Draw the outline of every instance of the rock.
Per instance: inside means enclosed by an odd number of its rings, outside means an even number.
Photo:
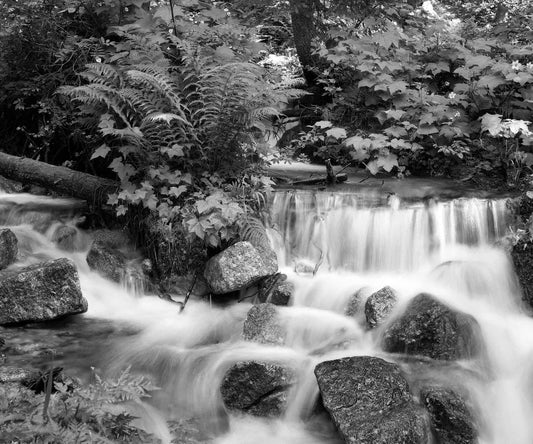
[[[81,292],[78,275],[75,264],[71,260],[63,258],[12,270],[0,272],[0,325],[14,323],[51,320],[67,315],[85,312],[87,308],[87,303]]]
[[[7,229],[0,229],[0,270],[5,268],[17,261],[18,249],[18,243],[17,239],[15,235],[11,230]]]
[[[26,380],[33,377],[38,373],[34,370],[29,370],[22,368],[15,367],[9,366],[0,366],[0,384],[11,383],[16,382],[21,383]]]
[[[456,392],[453,389],[435,386],[422,389],[420,396],[421,401],[429,411],[434,432],[438,438],[439,444],[473,444],[477,442],[477,429],[474,417],[469,407],[463,398]]]
[[[115,282],[119,283],[125,274],[126,260],[125,256],[120,252],[112,249],[100,242],[93,242],[86,259],[91,269],[97,272],[106,278]]]
[[[249,361],[237,363],[227,372],[221,386],[221,392],[224,403],[229,410],[239,410],[255,416],[272,417],[282,416],[287,406],[287,393],[296,380],[293,371],[277,364]]]
[[[324,406],[331,416],[339,432],[346,442],[352,444],[427,444],[429,435],[429,427],[424,411],[414,403],[407,382],[401,373],[398,365],[373,357],[361,356],[363,357],[351,357],[322,362],[316,366],[315,372]]]
[[[371,293],[370,287],[362,287],[349,298],[345,311],[345,315],[351,317],[358,317],[364,310],[365,303]]]
[[[275,274],[278,270],[278,261],[277,256],[274,250],[268,245],[260,244],[254,245],[254,247],[258,252],[263,260],[266,269],[269,275]]]
[[[0,190],[3,192],[11,194],[14,193],[18,193],[22,192],[23,187],[21,183],[4,177],[5,176],[0,176]]]
[[[368,326],[371,329],[375,328],[383,323],[390,315],[397,303],[398,299],[393,289],[387,286],[372,294],[367,300],[365,304],[365,314]]]
[[[277,274],[262,279],[259,284],[258,295],[258,299],[262,302],[267,302],[281,306],[287,306],[294,292],[294,284],[286,281],[287,277],[286,275],[277,273]]]
[[[294,292],[294,285],[290,282],[284,281],[286,282],[280,282],[273,291],[270,297],[269,302],[275,305],[282,306],[287,306],[289,303],[292,296]]]
[[[237,242],[212,258],[207,262],[204,273],[205,278],[213,293],[218,294],[228,293],[245,288],[262,278],[272,274],[272,269],[271,264],[266,263],[262,256],[252,244],[248,242]]]
[[[65,225],[60,225],[54,232],[52,236],[52,241],[56,243],[58,247],[62,250],[71,252],[76,250],[76,244],[77,236],[78,232],[76,228],[71,226]]]
[[[273,304],[267,303],[252,306],[249,311],[243,327],[243,338],[248,341],[258,342],[264,344],[283,345],[285,341],[286,333],[281,323],[277,309]]]
[[[530,308],[533,308],[533,273],[530,271],[533,270],[533,243],[525,239],[520,239],[512,248],[510,254],[518,280],[522,289],[522,296],[524,300]]]
[[[121,230],[98,229],[91,232],[90,234],[94,241],[104,245],[105,246],[110,249],[118,249],[122,248],[126,245],[130,245],[132,242],[130,238],[126,232]]]
[[[433,359],[446,360],[468,359],[478,354],[482,348],[480,338],[480,326],[472,316],[453,310],[427,294],[420,294],[411,301],[401,317],[388,326],[384,334],[383,343],[383,350],[394,353],[401,353],[426,356]]]

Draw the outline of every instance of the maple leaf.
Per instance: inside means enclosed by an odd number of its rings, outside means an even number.
[[[502,130],[502,118],[501,120],[502,115],[496,114],[484,114],[480,119],[482,132],[487,131],[495,138]]]
[[[434,134],[439,132],[438,128],[434,125],[422,125],[418,128],[417,133],[419,135],[427,135]]]
[[[168,148],[164,147],[165,148],[161,148],[161,152],[166,155],[170,158],[176,157],[180,157],[184,156],[184,154],[183,147],[177,144],[175,144],[171,146],[173,147]]]
[[[504,79],[498,76],[492,75],[484,75],[486,76],[481,76],[478,82],[477,81],[477,86],[482,88],[486,88],[492,91],[497,87],[504,83]]]
[[[400,120],[401,118],[405,113],[405,111],[401,110],[387,110],[386,113],[388,118],[391,118],[395,120]]]
[[[385,171],[390,172],[393,168],[398,166],[398,162],[397,157],[395,154],[389,154],[387,155],[378,157],[377,162],[378,169],[380,167],[382,167]]]
[[[92,160],[100,157],[105,158],[107,155],[111,150],[106,144],[104,144],[102,145],[96,149],[90,158],[90,160]]]
[[[384,133],[392,137],[399,138],[403,137],[407,137],[408,134],[406,129],[402,127],[398,126],[393,126],[384,130]]]
[[[188,188],[184,185],[180,185],[179,187],[170,187],[168,194],[174,196],[175,198],[179,198],[181,194],[183,194],[187,189]]]
[[[389,91],[391,94],[396,94],[394,93],[399,92],[401,93],[405,92],[408,85],[405,81],[399,80],[389,83],[388,87]]]
[[[326,131],[326,136],[333,137],[337,139],[345,139],[347,136],[346,130],[342,128],[335,127],[330,129]]]
[[[313,125],[321,129],[330,128],[334,125],[329,121],[318,121]]]
[[[372,161],[367,163],[366,166],[366,167],[372,175],[376,175],[379,171],[379,167],[377,161],[375,160]]]

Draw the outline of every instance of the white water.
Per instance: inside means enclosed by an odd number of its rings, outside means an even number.
[[[480,425],[480,444],[533,444],[533,340],[533,320],[524,313],[512,268],[505,253],[491,244],[506,231],[505,202],[475,199],[409,204],[394,198],[382,199],[378,196],[302,192],[276,194],[272,208],[277,250],[285,271],[296,287],[291,307],[280,308],[280,315],[288,331],[286,347],[277,347],[248,343],[241,340],[242,325],[251,304],[243,303],[221,308],[200,300],[191,300],[182,314],[177,314],[176,306],[155,297],[135,295],[90,271],[84,259],[91,238],[79,232],[80,251],[69,253],[59,250],[52,240],[56,222],[75,223],[73,214],[28,220],[20,207],[5,209],[4,225],[11,226],[20,241],[24,263],[59,257],[71,257],[78,266],[83,293],[89,303],[89,311],[83,317],[96,321],[103,319],[132,325],[138,332],[125,338],[118,335],[111,350],[101,350],[109,374],[129,366],[153,376],[162,390],[154,394],[151,426],[163,439],[169,436],[160,419],[197,418],[218,444],[330,444],[340,442],[326,422],[310,418],[318,393],[313,371],[318,362],[345,356],[369,355],[392,359],[379,348],[380,330],[368,332],[363,325],[343,315],[350,296],[362,288],[366,295],[387,285],[397,290],[401,301],[395,313],[400,313],[410,299],[421,292],[431,293],[449,305],[474,316],[480,324],[488,355],[483,361],[457,363],[459,370],[445,367],[432,376],[464,386],[472,397]],[[284,419],[268,420],[230,415],[225,412],[218,389],[226,371],[235,363],[245,359],[277,362],[294,368],[299,376]],[[317,274],[294,272],[295,265],[304,260]]]

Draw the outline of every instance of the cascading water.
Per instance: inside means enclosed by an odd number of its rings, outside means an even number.
[[[392,316],[400,313],[411,298],[424,291],[452,307],[474,316],[480,325],[487,353],[481,360],[456,363],[474,376],[463,382],[475,402],[480,428],[479,444],[532,444],[533,428],[529,420],[533,412],[533,343],[527,339],[533,335],[533,320],[523,312],[513,270],[505,253],[493,243],[506,232],[507,221],[505,200],[462,199],[440,202],[431,200],[423,203],[403,201],[392,195],[292,191],[276,193],[271,207],[272,237],[283,270],[296,287],[290,306],[278,309],[288,335],[284,346],[265,345],[242,341],[241,333],[250,302],[218,307],[202,300],[191,300],[179,316],[175,305],[153,296],[138,295],[91,272],[85,260],[91,236],[79,231],[76,251],[64,252],[53,241],[54,222],[73,223],[75,213],[51,211],[50,205],[69,209],[73,202],[16,196],[0,196],[3,225],[12,227],[20,242],[23,263],[67,256],[77,263],[83,292],[89,303],[89,311],[54,330],[70,333],[68,345],[50,329],[47,337],[60,351],[63,346],[69,350],[55,357],[67,370],[82,372],[94,364],[111,374],[131,365],[134,369],[151,374],[162,390],[154,394],[152,405],[164,419],[197,418],[217,444],[329,444],[341,442],[328,421],[308,420],[319,393],[313,370],[319,362],[347,356],[369,355],[394,360],[380,348],[380,330],[368,331],[363,324],[343,314],[352,295],[361,288],[367,295],[387,285],[397,290],[400,301]],[[270,420],[226,414],[219,390],[224,375],[236,362],[253,360],[281,363],[294,369],[298,376],[296,385],[290,391],[288,410],[282,419]],[[454,370],[446,365],[432,370],[442,379],[458,379]],[[171,438],[162,421],[153,421],[151,426],[166,443]],[[32,199],[45,209],[32,207],[30,213],[24,210]],[[15,333],[33,339],[30,330]]]

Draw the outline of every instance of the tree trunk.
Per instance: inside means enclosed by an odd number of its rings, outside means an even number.
[[[313,85],[316,79],[316,75],[311,69],[316,63],[316,58],[312,53],[312,41],[317,35],[314,13],[315,13],[315,0],[290,0],[290,11],[294,40],[295,45],[298,57],[303,69],[304,76],[309,85]]]
[[[46,163],[26,158],[22,158],[4,153],[0,152],[0,175],[10,179],[18,181],[24,184],[31,184],[38,185],[55,192],[85,200],[91,205],[100,206],[106,204],[109,194],[117,192],[120,186],[118,182],[69,169],[65,167],[51,165]]]

